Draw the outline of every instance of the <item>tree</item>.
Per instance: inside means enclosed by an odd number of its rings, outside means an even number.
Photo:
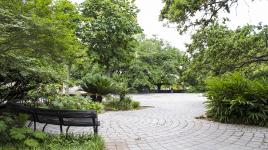
[[[261,25],[257,26],[248,25],[243,27],[240,27],[235,30],[231,30],[225,26],[217,24],[215,24],[203,29],[198,30],[197,33],[192,36],[192,43],[187,45],[187,51],[190,55],[190,59],[191,61],[189,66],[188,73],[192,76],[196,74],[197,79],[203,81],[206,77],[211,76],[217,76],[231,71],[240,70],[246,71],[254,67],[254,66],[267,63],[268,59],[268,49],[266,44],[267,40],[265,37],[267,33],[267,27]]]
[[[59,13],[55,12],[54,5],[51,0],[28,0],[24,2],[13,0],[9,1],[5,0],[0,2],[0,20],[1,18],[0,27],[0,71],[0,87],[1,93],[0,97],[1,101],[17,99],[21,99],[26,95],[29,90],[36,88],[42,83],[54,82],[57,80],[61,80],[64,74],[63,65],[64,60],[68,59],[67,55],[70,55],[70,48],[75,38],[75,34],[67,30],[67,26],[62,23],[59,18]]]
[[[81,42],[76,35],[78,29],[80,24],[81,24],[82,17],[78,11],[78,7],[67,0],[57,0],[53,6],[54,11],[55,15],[55,19],[57,20],[57,26],[62,27],[60,28],[70,35],[64,40],[67,50],[66,48],[66,53],[64,53],[64,59],[63,61],[66,66],[66,79],[63,86],[66,86],[66,90],[65,93],[68,94],[69,92],[69,85],[71,82],[71,72],[74,66],[83,63],[87,56],[86,53],[84,45]]]
[[[160,19],[163,20],[167,19],[168,21],[172,23],[176,23],[178,29],[181,33],[186,31],[189,27],[194,26],[201,26],[202,28],[207,26],[212,23],[218,20],[218,15],[221,10],[225,11],[229,13],[230,13],[230,8],[234,5],[238,3],[238,0],[164,0],[165,5],[162,10],[160,15]],[[223,22],[227,20],[227,18],[223,18]]]
[[[79,33],[81,40],[87,45],[89,54],[94,58],[94,62],[101,64],[110,75],[114,72],[118,70],[122,64],[130,62],[134,55],[133,47],[134,35],[140,32],[141,30],[137,22],[136,16],[137,14],[137,10],[133,3],[129,1],[123,0],[87,0],[82,4],[81,9],[82,13],[85,18],[83,24]]]
[[[151,85],[155,85],[159,91],[162,85],[172,85],[178,83],[178,79],[180,78],[181,68],[183,61],[183,54],[177,49],[172,47],[165,43],[161,40],[157,39],[144,39],[140,41],[139,40],[139,44],[137,48],[136,59],[132,62],[131,73],[129,73],[132,77],[132,82],[135,87],[151,87]]]

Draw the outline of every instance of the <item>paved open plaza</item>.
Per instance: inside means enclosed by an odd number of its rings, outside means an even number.
[[[106,144],[106,149],[111,150],[260,150],[268,150],[268,128],[265,128],[253,126],[240,125],[226,124],[199,119],[195,119],[195,117],[203,115],[205,112],[205,97],[201,94],[141,94],[139,95],[130,95],[135,100],[140,101],[142,106],[151,106],[140,110],[128,111],[107,112],[99,115],[99,119],[101,124],[99,133],[104,137]],[[71,127],[69,132],[80,133],[87,133],[92,132],[92,127],[88,127],[84,128],[80,127]],[[59,126],[48,125],[46,131],[51,132],[59,132]]]

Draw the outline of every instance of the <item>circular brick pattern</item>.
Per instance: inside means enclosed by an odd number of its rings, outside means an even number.
[[[217,150],[215,149],[224,150],[252,150],[259,149],[268,150],[268,128],[252,126],[225,124],[197,119],[194,118],[203,114],[205,110],[203,102],[206,100],[201,94],[146,94],[142,95],[130,95],[135,100],[140,101],[142,106],[153,106],[153,107],[140,110],[130,111],[107,112],[98,116],[101,122],[100,133],[104,138],[106,142],[106,149],[111,150],[176,150],[180,149],[199,150]],[[69,132],[80,133],[87,133],[92,132],[92,128],[71,127]],[[59,127],[51,125],[45,131],[56,133],[59,133]]]

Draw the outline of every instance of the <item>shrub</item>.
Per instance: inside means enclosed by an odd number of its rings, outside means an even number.
[[[206,81],[207,87],[207,91],[206,96],[207,94],[208,99],[206,103],[207,112],[207,116],[220,121],[223,122],[252,124],[264,126],[264,125],[268,125],[267,115],[268,111],[268,102],[267,104],[268,96],[268,83],[264,80],[250,80],[244,77],[237,72],[235,73],[229,73],[222,76],[218,77],[211,78]]]
[[[190,86],[187,90],[188,93],[201,93],[206,91],[205,86],[206,85],[196,85],[194,86]]]
[[[120,99],[121,100],[125,99],[126,96],[129,91],[129,90],[128,86],[126,82],[116,82],[118,83],[114,86],[115,90],[114,88],[114,93],[119,95]]]
[[[9,142],[12,140],[10,134],[11,129],[16,128],[20,128],[24,127],[28,118],[28,115],[24,114],[21,114],[15,115],[7,113],[4,113],[0,115],[0,143],[4,143]]]
[[[140,106],[140,102],[138,101],[132,101],[131,105],[132,103],[132,108],[135,109],[139,108]]]
[[[58,95],[50,97],[47,100],[40,104],[35,107],[40,107],[54,109],[62,109],[79,110],[86,110],[93,109],[97,111],[97,112],[101,112],[104,108],[103,104],[96,102],[91,101],[91,99],[77,96],[67,96]]]
[[[119,95],[120,99],[124,99],[127,94],[128,94],[129,90],[130,90],[128,86],[129,80],[127,77],[121,74],[114,73],[112,77],[113,81],[115,84],[113,86],[114,90],[113,88],[113,94]]]
[[[119,98],[109,98],[105,104],[103,105],[105,105],[105,109],[108,110],[128,110],[132,109],[132,102],[130,98],[129,97],[125,97],[125,98],[120,100]]]
[[[10,127],[14,126],[15,121],[13,119],[10,114],[4,113],[6,114],[2,114],[0,117],[0,136],[1,134],[0,139],[0,143],[6,143],[10,141],[9,130]]]
[[[25,125],[28,118],[28,116],[24,114],[15,115],[6,113],[6,114],[1,115],[0,128],[1,137],[0,138],[0,145],[7,144],[15,145],[15,148],[34,148],[38,147],[40,143],[41,143],[45,140],[46,136],[46,134],[40,131],[38,131],[34,132],[31,128],[26,128]]]
[[[18,143],[22,144],[24,146],[32,148],[36,148],[40,146],[41,142],[42,144],[46,138],[46,133],[39,131],[33,131],[33,129],[24,127],[20,128],[14,128],[10,129],[10,136],[12,140],[12,143],[14,143],[14,145]]]

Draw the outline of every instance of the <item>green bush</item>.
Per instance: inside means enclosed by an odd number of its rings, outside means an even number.
[[[189,86],[189,88],[187,90],[188,93],[202,93],[206,91],[205,86],[206,85],[197,85],[195,86]]]
[[[1,118],[0,125],[0,133],[1,135],[0,140],[0,144],[3,145],[15,145],[15,148],[24,148],[22,147],[29,148],[34,148],[38,147],[40,143],[41,143],[45,140],[46,136],[46,134],[40,131],[38,131],[34,132],[31,128],[26,128],[25,125],[28,118],[28,116],[24,114],[15,115],[6,113],[7,114],[2,114],[0,117]]]
[[[129,90],[128,86],[126,82],[117,82],[114,87],[115,88],[114,91],[115,94],[118,94],[121,100],[125,99],[126,96],[129,91]]]
[[[103,104],[105,105],[105,109],[108,110],[128,110],[132,109],[132,101],[129,97],[125,97],[125,98],[120,100],[119,98],[111,98],[111,97]]]
[[[138,109],[140,106],[140,102],[138,101],[132,101],[131,105],[132,103],[132,106],[133,109]]]
[[[18,145],[18,147],[25,146],[25,147],[36,148],[40,146],[40,144],[44,142],[46,138],[46,133],[39,131],[33,131],[33,129],[24,127],[21,128],[14,128],[10,129],[10,133],[9,134],[12,140],[12,144],[13,142],[15,146],[18,142],[19,143],[23,145]]]
[[[5,113],[3,114],[1,114],[0,117],[0,143],[6,143],[11,141],[11,139],[9,135],[9,129],[13,127],[15,123],[15,121],[12,117],[11,114]]]
[[[0,143],[4,143],[9,142],[12,140],[12,136],[10,135],[13,128],[23,128],[25,126],[26,122],[28,119],[28,115],[24,114],[21,114],[15,115],[7,113],[4,113],[0,115]],[[14,132],[13,135],[15,135]]]
[[[239,123],[251,124],[264,126],[268,124],[268,102],[267,104],[268,96],[268,83],[264,80],[250,80],[244,77],[237,72],[235,73],[229,73],[222,76],[218,77],[211,78],[206,81],[207,89],[207,94],[208,99],[206,103],[207,111],[207,116],[222,122]]]
[[[52,95],[54,96],[50,96],[42,103],[36,103],[34,104],[30,103],[27,105],[35,105],[34,107],[48,108],[53,109],[61,109],[78,110],[86,110],[93,109],[99,112],[103,111],[104,107],[102,103],[94,102],[89,98],[87,98],[76,96],[70,96],[56,95]]]

